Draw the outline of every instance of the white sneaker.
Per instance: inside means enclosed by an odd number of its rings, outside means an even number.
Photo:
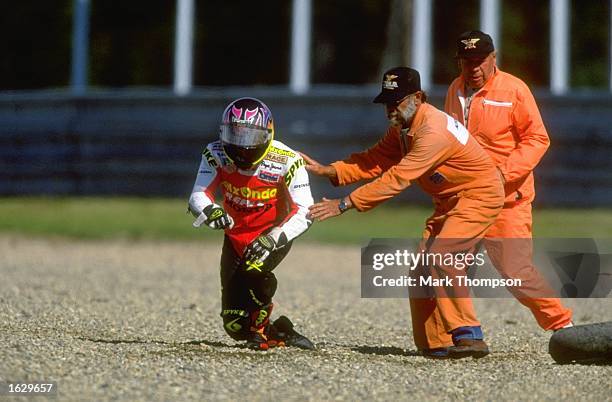
[[[560,328],[555,329],[554,332],[556,332],[562,329],[564,329],[574,327],[574,325],[572,321],[569,322],[569,323],[564,326]]]

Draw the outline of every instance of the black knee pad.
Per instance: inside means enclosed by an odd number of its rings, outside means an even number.
[[[249,310],[269,304],[277,289],[277,280],[274,274],[270,272],[237,272],[232,278],[228,285],[223,288],[222,295],[223,308],[241,308]]]
[[[270,303],[277,289],[277,280],[275,276],[272,272],[257,272],[259,273],[248,274],[245,283],[250,302],[253,302],[255,307],[261,307]]]

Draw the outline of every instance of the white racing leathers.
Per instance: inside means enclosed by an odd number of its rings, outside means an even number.
[[[203,152],[198,174],[189,201],[190,210],[198,214],[207,206],[215,202],[215,193],[218,188],[222,194],[224,210],[234,219],[234,227],[224,230],[238,255],[242,256],[246,246],[262,233],[272,232],[277,237],[281,229],[289,242],[306,231],[312,222],[307,216],[309,208],[313,203],[309,180],[304,161],[300,155],[282,143],[274,140],[265,158],[252,170],[245,171],[237,168],[225,155],[220,141],[210,142]]]

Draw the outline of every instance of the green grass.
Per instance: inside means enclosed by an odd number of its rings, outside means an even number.
[[[9,233],[33,236],[57,236],[84,239],[112,239],[117,238],[134,239],[207,240],[220,239],[221,233],[203,228],[198,230],[191,227],[192,217],[186,213],[186,201],[175,199],[127,198],[12,198],[0,198],[0,233]],[[411,207],[383,206],[367,213],[349,212],[337,218],[316,224],[303,236],[304,240],[328,243],[363,244],[368,239],[376,237],[420,237],[424,221],[431,211],[430,207]],[[535,235],[542,237],[591,237],[612,238],[612,209],[541,209],[534,212]]]

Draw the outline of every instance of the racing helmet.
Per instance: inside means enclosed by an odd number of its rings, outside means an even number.
[[[244,97],[233,101],[225,109],[220,127],[220,138],[225,154],[240,169],[250,169],[261,161],[267,153],[273,139],[274,131],[274,126],[271,112],[265,104],[256,98]]]

